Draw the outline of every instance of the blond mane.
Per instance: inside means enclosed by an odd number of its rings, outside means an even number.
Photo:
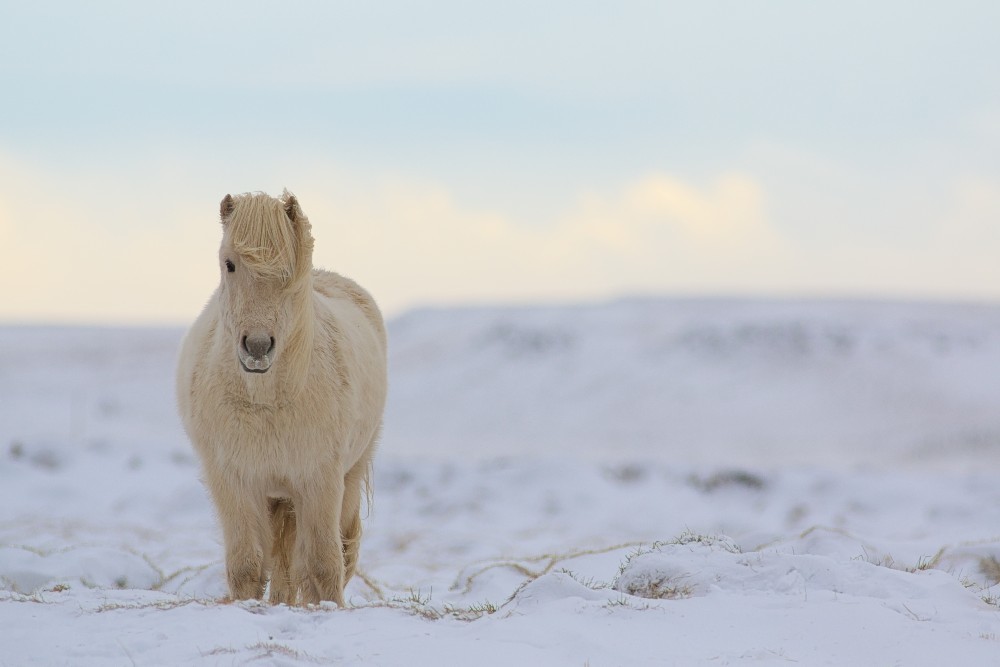
[[[298,257],[298,243],[292,223],[287,214],[285,202],[262,193],[246,193],[232,197],[233,209],[227,221],[228,238],[233,249],[247,268],[257,274],[286,282],[294,278]]]

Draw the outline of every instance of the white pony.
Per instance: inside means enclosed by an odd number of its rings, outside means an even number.
[[[380,430],[387,389],[386,336],[381,313],[368,293],[348,278],[312,268],[312,228],[294,196],[285,191],[280,200],[261,193],[227,196],[220,202],[223,237],[219,257],[221,283],[185,338],[178,363],[177,396],[183,424],[198,453],[223,528],[229,589],[233,599],[262,598],[269,578],[271,603],[306,604],[330,599],[343,607],[343,588],[356,569],[360,539],[362,494],[370,491],[370,466]]]

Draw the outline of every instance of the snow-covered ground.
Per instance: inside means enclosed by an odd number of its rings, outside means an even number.
[[[226,602],[220,534],[195,461],[174,415],[172,380],[179,330],[5,327],[0,337],[0,665],[356,664],[361,665],[714,665],[737,664],[921,665],[1000,664],[1000,307],[947,304],[782,301],[638,300],[579,307],[422,310],[390,323],[391,395],[383,444],[376,463],[376,503],[366,523],[360,574],[349,586],[350,606],[304,609]]]

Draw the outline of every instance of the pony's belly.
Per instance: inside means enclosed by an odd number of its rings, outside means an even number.
[[[294,485],[285,480],[272,480],[271,483],[265,485],[265,493],[268,498],[272,500],[293,498],[295,495]]]

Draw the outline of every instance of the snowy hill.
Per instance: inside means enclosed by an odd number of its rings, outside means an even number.
[[[0,327],[0,621],[5,642],[0,664],[564,665],[835,664],[992,664],[1000,653],[1000,485],[1000,307],[972,305],[785,301],[646,300],[557,308],[490,308],[416,311],[390,322],[390,401],[358,576],[348,585],[349,609],[272,607],[248,602],[227,603],[219,528],[174,411],[173,370],[181,330],[24,327]]]
[[[560,308],[521,308],[415,312],[394,321],[391,328],[392,390],[385,449],[415,455],[460,453],[472,457],[527,454],[607,459],[634,458],[714,464],[950,464],[985,458],[1000,464],[1000,307],[910,303],[689,300],[646,300]]]

